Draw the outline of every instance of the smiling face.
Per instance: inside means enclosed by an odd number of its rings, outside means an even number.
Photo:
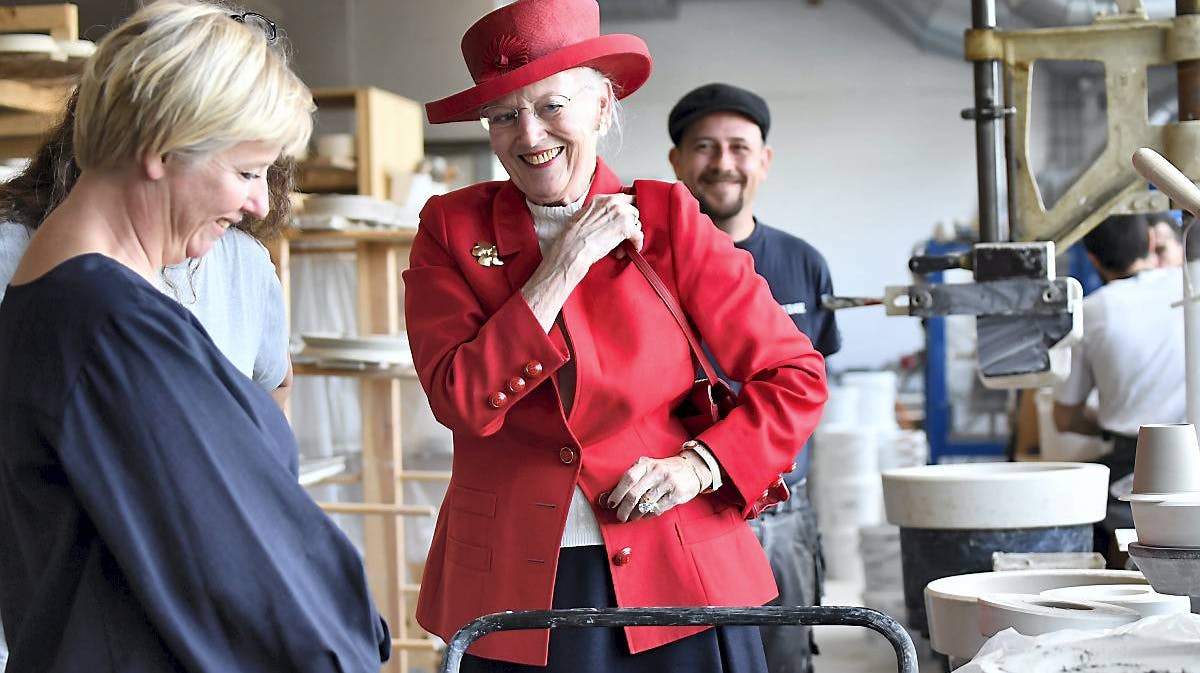
[[[267,170],[280,154],[280,146],[261,142],[242,142],[226,150],[191,160],[170,155],[165,165],[165,176],[172,194],[170,218],[171,228],[168,247],[164,252],[163,264],[175,264],[186,258],[197,258],[207,253],[228,228],[247,217],[258,219],[265,217],[270,209],[266,178]]]
[[[678,146],[672,149],[669,155],[676,177],[686,185],[699,202],[703,212],[711,217],[717,225],[751,211],[759,185],[766,176],[770,165],[771,149],[765,145],[760,128],[747,117],[731,112],[712,112],[692,123],[684,133]]]
[[[595,169],[599,132],[611,109],[612,89],[599,83],[594,75],[581,68],[558,73],[490,103],[483,110],[490,113],[499,108],[519,108],[515,122],[505,126],[494,124],[489,127],[490,145],[515,185],[530,201],[542,205],[571,203],[585,194]],[[569,102],[555,109],[562,101],[564,96]]]

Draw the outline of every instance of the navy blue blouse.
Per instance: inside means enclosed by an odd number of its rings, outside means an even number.
[[[10,650],[7,673],[216,671],[377,671],[390,652],[390,635],[371,601],[362,563],[353,546],[297,483],[297,449],[287,421],[267,393],[230,365],[193,316],[124,266],[98,254],[71,258],[35,281],[9,288],[0,310],[0,613]]]

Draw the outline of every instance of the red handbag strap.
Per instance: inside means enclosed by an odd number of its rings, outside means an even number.
[[[695,358],[703,369],[709,382],[714,382],[718,380],[714,368],[701,347],[680,306],[658,275],[644,258],[629,241],[624,241],[622,245],[625,252],[633,263],[646,278],[651,286],[664,303],[680,327],[688,342]]]

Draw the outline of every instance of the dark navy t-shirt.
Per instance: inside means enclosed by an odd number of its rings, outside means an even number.
[[[800,238],[764,224],[756,218],[754,231],[744,240],[735,242],[735,246],[752,254],[756,272],[766,280],[774,298],[789,315],[802,333],[809,337],[817,351],[827,357],[840,349],[841,341],[833,311],[821,308],[821,295],[833,293],[830,271],[822,255],[812,246]],[[792,485],[806,477],[810,461],[807,449],[801,448],[796,459],[797,469],[784,476],[787,482]],[[718,368],[718,373],[737,390],[740,383],[730,380]]]
[[[734,245],[752,254],[756,272],[766,280],[774,297],[804,334],[809,337],[817,351],[827,357],[840,349],[840,335],[837,329],[834,312],[821,308],[821,295],[833,293],[831,276],[823,256],[811,245],[799,238],[764,224],[756,219],[756,225],[750,236]]]

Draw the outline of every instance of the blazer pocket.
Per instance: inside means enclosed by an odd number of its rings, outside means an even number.
[[[477,489],[456,485],[451,488],[450,504],[451,510],[487,517],[494,517],[496,512],[497,496],[493,493]]]
[[[447,544],[446,551],[448,561],[460,566],[482,572],[491,572],[491,548],[469,544],[450,537],[446,537]]]
[[[694,519],[686,520],[682,519],[677,521],[675,525],[680,539],[685,545],[691,545],[715,539],[735,531],[742,522],[735,511],[731,508],[723,508],[721,511]]]

